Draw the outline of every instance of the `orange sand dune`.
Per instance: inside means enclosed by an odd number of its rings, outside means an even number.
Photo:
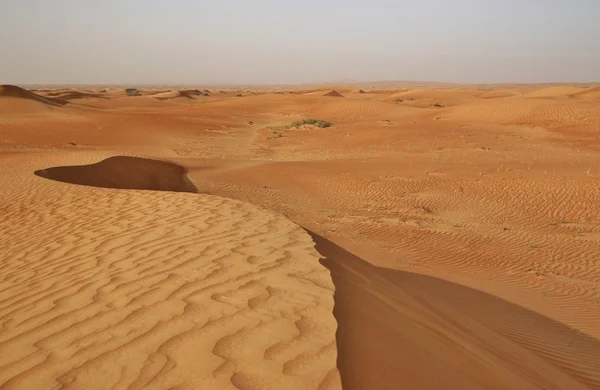
[[[595,88],[543,85],[466,86],[382,82],[348,88],[326,86],[283,93],[281,88],[223,89],[206,99],[196,98],[198,90],[161,86],[140,87],[141,97],[126,96],[124,89],[108,89],[87,106],[72,104],[60,109],[44,97],[11,86],[0,99],[0,238],[0,387],[8,389],[99,388],[214,389],[600,389],[600,221],[600,114]],[[308,117],[332,123],[331,127],[289,126]],[[84,89],[46,90],[48,96],[88,94]],[[344,99],[322,96],[329,91],[338,91]],[[157,93],[175,97],[147,98]]]
[[[59,107],[67,103],[62,100],[50,98],[46,98],[16,86],[10,85],[0,85],[0,113],[5,114],[19,114],[49,111],[51,107]]]
[[[488,123],[527,125],[542,125],[548,128],[568,130],[583,129],[587,131],[593,131],[600,123],[600,112],[596,107],[559,99],[533,98],[524,96],[507,99],[492,100],[487,103],[476,102],[451,108],[447,112],[447,118],[462,122],[469,121],[480,121]]]
[[[528,98],[555,98],[566,97],[570,95],[576,94],[584,91],[584,89],[575,87],[565,86],[557,86],[555,87],[551,87],[528,93],[522,96]]]
[[[0,249],[3,279],[0,283],[0,313],[3,325],[0,331],[0,381],[5,389],[63,387],[89,389],[124,388],[325,389],[340,388],[336,366],[335,321],[333,315],[333,286],[327,270],[321,265],[309,234],[282,216],[238,201],[205,195],[170,192],[108,189],[60,183],[31,175],[34,169],[53,160],[44,157],[35,159],[25,158],[18,169],[1,170],[0,179],[10,185],[0,188],[4,218],[0,224],[0,235],[12,237]],[[45,169],[50,177],[87,184],[159,190],[180,190],[181,169],[172,164],[120,157],[87,166]],[[18,226],[11,223],[23,217],[25,208],[38,217],[23,219]],[[88,158],[72,157],[62,161],[71,163]],[[25,188],[33,198],[22,196]]]
[[[439,103],[445,106],[454,105],[477,100],[481,94],[481,91],[475,90],[438,89],[416,89],[395,93],[389,96],[390,98],[397,99],[401,99],[411,101],[423,101],[428,104],[435,103]]]
[[[478,96],[482,99],[491,99],[509,97],[522,95],[523,94],[519,91],[515,90],[499,89],[501,90],[492,90],[485,92]]]
[[[103,94],[99,93],[95,93],[75,91],[65,91],[67,92],[55,93],[49,93],[46,95],[57,99],[64,100],[71,100],[91,98],[107,98]]]
[[[572,97],[583,98],[587,98],[596,100],[600,100],[600,87],[593,87],[571,94]]]
[[[312,233],[317,249],[326,259],[322,262],[331,270],[336,289],[335,314],[339,324],[337,336],[339,354],[338,359],[344,389],[396,389],[400,388],[423,389],[429,388],[460,389],[474,388],[583,389],[597,385],[600,378],[594,366],[600,359],[600,341],[518,306],[489,295],[432,277],[374,267],[322,237]],[[575,336],[582,347],[577,355],[566,361],[562,356],[569,356],[569,342]],[[536,334],[528,333],[528,324],[536,323]],[[431,375],[414,375],[425,368]],[[527,367],[521,367],[522,361],[528,361]]]
[[[190,92],[173,90],[173,91],[164,92],[151,95],[151,97],[159,99],[165,99],[184,98],[193,99],[192,94],[188,93]]]
[[[68,183],[98,187],[122,189],[129,189],[182,192],[196,192],[196,188],[186,177],[184,168],[176,164],[148,159],[123,156],[109,158],[98,163],[90,165],[55,167],[36,171],[35,175],[49,179]]]
[[[0,85],[0,98],[16,98],[36,101],[42,103],[50,105],[54,105],[58,106],[60,105],[57,100],[46,98],[24,89],[16,86],[10,85]]]
[[[333,90],[329,92],[323,95],[323,96],[336,97],[342,97],[344,96],[340,93],[334,90]]]

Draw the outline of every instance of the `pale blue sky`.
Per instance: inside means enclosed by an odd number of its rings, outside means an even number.
[[[307,0],[301,1],[261,0],[0,0],[0,84],[71,83],[279,83],[322,82],[344,77],[359,80],[409,80],[482,83],[517,82],[600,81],[600,0]]]

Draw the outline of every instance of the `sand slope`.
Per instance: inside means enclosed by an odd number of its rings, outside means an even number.
[[[58,106],[62,105],[60,101],[55,99],[47,98],[41,96],[29,91],[19,87],[11,85],[0,85],[0,98],[15,98],[34,101],[45,104],[50,105]]]
[[[594,87],[573,93],[571,96],[577,98],[591,99],[596,100],[600,100],[600,87]]]
[[[52,107],[59,107],[67,103],[62,100],[44,97],[16,86],[10,85],[0,85],[0,114],[19,114],[36,113],[50,111]]]
[[[333,286],[327,270],[320,263],[312,241],[305,231],[281,216],[238,201],[198,194],[95,188],[52,181],[30,174],[37,165],[28,158],[19,171],[1,169],[0,178],[7,185],[0,190],[3,217],[0,228],[3,244],[0,250],[2,280],[0,284],[0,380],[4,389],[61,388],[84,389],[126,388],[133,389],[323,389],[338,388],[339,380],[336,368],[335,321],[333,315]],[[125,171],[136,172],[130,162],[114,160],[91,166],[91,174],[104,168]],[[81,178],[83,167],[66,176]],[[182,173],[173,171],[175,182]],[[72,158],[62,163],[78,161]]]
[[[188,179],[184,168],[176,164],[168,162],[142,158],[123,156],[114,156],[94,164],[79,166],[71,166],[55,167],[39,170],[35,172],[37,176],[68,183],[98,187],[121,189],[132,189],[181,192],[196,192],[196,188]]]
[[[339,324],[337,335],[339,355],[338,364],[341,371],[344,389],[437,389],[582,389],[597,388],[600,377],[596,364],[600,359],[600,342],[595,339],[540,315],[492,296],[432,277],[375,267],[320,236],[312,233],[319,251],[328,258],[322,262],[331,270],[336,288],[335,314]],[[529,333],[529,325],[534,323],[539,332]],[[575,342],[579,347],[576,354],[571,351]],[[425,370],[433,375],[414,375]]]
[[[343,97],[343,95],[335,90],[333,90],[329,92],[323,95],[323,96],[334,97]]]
[[[184,98],[193,99],[192,94],[189,93],[185,91],[181,91],[173,90],[174,91],[169,91],[155,94],[151,95],[151,97],[159,99],[169,99]]]
[[[521,95],[520,91],[504,89],[499,89],[501,90],[493,90],[485,92],[478,96],[482,99],[493,99],[517,96]]]
[[[555,98],[566,97],[573,94],[580,93],[584,91],[584,89],[575,87],[565,86],[557,86],[555,87],[551,87],[528,93],[522,96],[528,98]]]
[[[64,91],[66,92],[53,93],[49,93],[46,95],[57,99],[70,101],[69,100],[89,99],[98,98],[106,99],[108,98],[101,93],[95,93],[75,91]]]

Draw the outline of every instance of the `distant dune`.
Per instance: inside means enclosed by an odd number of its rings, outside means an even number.
[[[52,98],[46,98],[35,93],[13,85],[2,85],[0,88],[0,113],[8,115],[21,114],[29,114],[41,113],[50,111],[54,107],[59,107],[65,105],[67,102],[63,100]]]
[[[554,98],[567,97],[570,95],[586,91],[582,88],[573,87],[569,86],[555,86],[528,93],[522,96],[528,98]]]
[[[97,98],[108,99],[100,93],[95,93],[75,91],[66,91],[68,92],[56,93],[49,93],[46,95],[57,99],[64,100],[73,100],[91,98]]]
[[[329,92],[323,95],[323,96],[336,97],[345,97],[342,94],[335,90],[333,90]]]
[[[493,90],[485,92],[478,96],[482,99],[492,99],[509,97],[522,95],[523,94],[518,91],[514,90],[503,89],[499,89],[501,90]]]
[[[600,100],[600,87],[594,87],[573,93],[571,96],[577,98],[583,98],[596,100]]]
[[[192,93],[188,91],[184,91],[172,90],[173,91],[164,92],[155,94],[150,96],[154,98],[161,99],[171,99],[182,98],[193,99]]]
[[[13,85],[0,85],[0,98],[14,98],[21,99],[30,100],[49,105],[54,106],[61,106],[65,104],[65,103],[58,99],[46,98],[24,89]]]

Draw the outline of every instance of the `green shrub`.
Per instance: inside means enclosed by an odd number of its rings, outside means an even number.
[[[307,118],[299,121],[295,121],[291,123],[288,127],[293,128],[302,127],[300,126],[307,125],[311,125],[316,127],[323,128],[331,127],[333,124],[329,122],[312,118]]]

